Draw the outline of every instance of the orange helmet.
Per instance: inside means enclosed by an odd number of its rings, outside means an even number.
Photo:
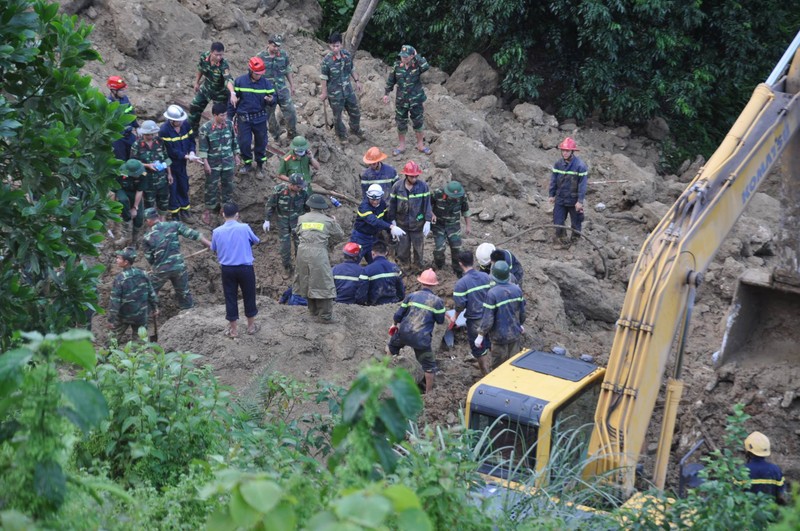
[[[431,286],[437,285],[439,284],[438,279],[436,274],[433,270],[429,268],[421,273],[417,279],[420,284]]]
[[[343,250],[344,255],[352,257],[355,257],[359,255],[361,247],[360,245],[354,242],[349,242],[344,245]]]
[[[127,85],[121,76],[110,76],[107,80],[107,88],[114,90],[119,90],[123,89],[127,87]]]
[[[408,161],[405,165],[403,169],[400,173],[405,175],[416,176],[420,175],[422,173],[422,169],[420,167],[417,163],[413,161]]]
[[[256,56],[250,58],[248,66],[251,71],[256,74],[262,74],[266,71],[265,65],[262,59]]]
[[[566,137],[558,147],[561,150],[580,151],[574,139],[570,137]]]
[[[374,146],[369,148],[363,158],[363,162],[366,164],[374,164],[383,161],[388,157],[385,153],[381,152],[379,148]]]

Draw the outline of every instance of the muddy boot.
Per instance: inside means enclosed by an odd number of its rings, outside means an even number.
[[[132,222],[122,222],[117,225],[115,232],[119,237],[114,241],[114,245],[119,248],[123,248],[130,244],[131,238],[131,228]]]
[[[140,241],[139,242],[142,231],[142,228],[133,227],[131,230],[131,236],[129,245],[133,247],[138,249]]]

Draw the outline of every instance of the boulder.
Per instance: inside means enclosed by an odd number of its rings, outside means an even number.
[[[621,294],[605,287],[594,277],[574,266],[563,262],[550,261],[543,264],[543,269],[550,279],[558,285],[566,313],[577,312],[581,314],[588,320],[595,320],[610,323],[615,323],[618,317],[622,306],[623,298]]]
[[[454,179],[458,180],[464,185],[466,189],[471,191],[484,190],[495,193],[517,196],[522,193],[522,187],[507,166],[496,154],[481,143],[468,137],[465,133],[458,131],[445,131],[439,137],[434,146],[432,160],[436,167],[449,169]]]
[[[447,131],[463,131],[470,138],[492,148],[497,144],[497,135],[481,114],[473,111],[459,101],[448,95],[438,94],[429,97],[425,109],[425,123],[427,128],[434,132],[441,133]]]
[[[108,8],[114,21],[114,25],[116,29],[116,44],[120,51],[129,56],[135,58],[143,57],[152,40],[150,23],[145,12],[148,2],[129,2],[125,0],[108,0]]]
[[[536,105],[528,103],[523,103],[514,107],[513,112],[517,120],[523,124],[523,126],[530,126],[531,124],[540,125],[544,125],[544,113],[542,109]]]
[[[654,117],[646,123],[645,132],[650,139],[658,141],[662,141],[668,137],[670,133],[670,129],[668,124],[664,118],[660,117]]]
[[[620,180],[626,182],[615,185],[594,185],[600,195],[600,199],[615,210],[626,210],[635,205],[642,205],[653,202],[656,198],[657,186],[657,176],[654,170],[647,170],[638,166],[625,155],[621,154],[605,154],[595,158],[581,158],[590,165],[589,174],[589,180]]]
[[[498,86],[499,75],[479,53],[473,53],[463,60],[447,80],[445,86],[452,94],[465,97],[471,101],[475,101],[484,96],[494,93]]]

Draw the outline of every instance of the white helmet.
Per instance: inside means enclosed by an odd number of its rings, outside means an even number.
[[[477,247],[475,254],[476,258],[478,262],[481,266],[485,266],[489,265],[491,253],[496,249],[494,245],[488,242],[484,242]]]
[[[383,191],[382,187],[378,184],[371,184],[366,192],[366,196],[370,199],[380,199],[383,195]]]
[[[186,120],[188,116],[182,107],[178,105],[169,105],[169,106],[163,116],[168,120],[181,122]]]
[[[159,127],[154,121],[150,120],[145,120],[138,129],[138,133],[141,135],[146,134],[157,134],[159,131]]]

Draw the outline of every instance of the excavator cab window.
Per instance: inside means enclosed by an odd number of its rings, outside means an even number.
[[[568,476],[583,468],[588,454],[588,446],[593,428],[595,410],[599,398],[601,382],[599,378],[574,398],[560,407],[554,414],[553,430],[551,438],[550,463],[550,478],[551,484],[558,483],[558,476]]]
[[[480,472],[498,477],[507,478],[510,470],[519,473],[528,473],[535,469],[535,445],[538,435],[538,427],[517,422],[505,415],[498,417],[477,413],[473,413],[471,417],[470,428],[486,434],[485,439],[487,443],[481,459]]]

